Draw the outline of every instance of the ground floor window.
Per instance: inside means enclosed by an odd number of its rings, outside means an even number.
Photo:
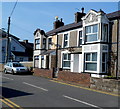
[[[34,56],[34,67],[38,68],[39,66],[39,56]]]
[[[92,71],[97,71],[97,53],[96,52],[94,53],[85,53],[85,70]]]
[[[107,53],[102,53],[102,72],[106,72],[107,68]]]
[[[70,69],[71,58],[71,54],[63,53],[63,58],[62,65],[64,69]]]

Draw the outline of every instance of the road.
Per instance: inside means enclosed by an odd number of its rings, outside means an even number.
[[[0,99],[2,102],[2,106],[5,107],[10,107],[14,109],[14,107],[20,107],[18,108],[23,109],[26,107],[30,107],[34,109],[36,107],[79,107],[84,108],[91,107],[91,109],[106,109],[106,107],[112,107],[112,109],[116,107],[117,109],[119,102],[118,96],[117,96],[104,93],[100,93],[96,91],[89,90],[68,85],[59,83],[52,81],[49,79],[38,77],[31,75],[16,75],[6,74],[2,74],[1,79],[2,77],[2,95]]]

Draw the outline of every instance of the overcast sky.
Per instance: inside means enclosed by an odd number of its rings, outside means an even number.
[[[13,14],[11,17],[11,24],[10,33],[18,37],[22,40],[28,39],[32,43],[34,38],[33,34],[36,29],[39,28],[47,32],[53,29],[53,23],[55,20],[55,16],[58,16],[59,18],[63,18],[63,22],[66,24],[73,23],[75,19],[74,15],[77,11],[81,11],[82,6],[83,7],[85,8],[85,12],[88,13],[90,9],[94,9],[94,10],[98,11],[101,9],[106,13],[110,13],[118,10],[118,3],[116,2],[18,2]],[[7,23],[8,17],[9,17],[15,3],[16,2],[3,2],[2,5],[2,28],[5,28],[7,31]]]

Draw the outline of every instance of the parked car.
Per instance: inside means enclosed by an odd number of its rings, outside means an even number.
[[[17,74],[18,73],[27,73],[29,71],[28,68],[21,64],[22,63],[16,62],[8,62],[8,63],[4,65],[4,72],[7,73]]]

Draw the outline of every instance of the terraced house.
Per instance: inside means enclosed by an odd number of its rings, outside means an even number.
[[[66,25],[65,26],[61,18],[59,21],[58,17],[56,17],[56,21],[54,22],[54,26],[53,30],[51,30],[45,33],[42,29],[37,29],[34,33],[34,67],[36,67],[40,69],[49,69],[58,68],[60,72],[61,71],[67,71],[77,73],[88,73],[93,77],[100,77],[106,75],[114,75],[114,76],[120,72],[120,41],[120,11],[118,11],[107,14],[101,10],[99,11],[91,10],[87,13],[84,13],[84,8],[82,8],[82,12],[79,12],[75,13],[75,20],[73,23]]]

